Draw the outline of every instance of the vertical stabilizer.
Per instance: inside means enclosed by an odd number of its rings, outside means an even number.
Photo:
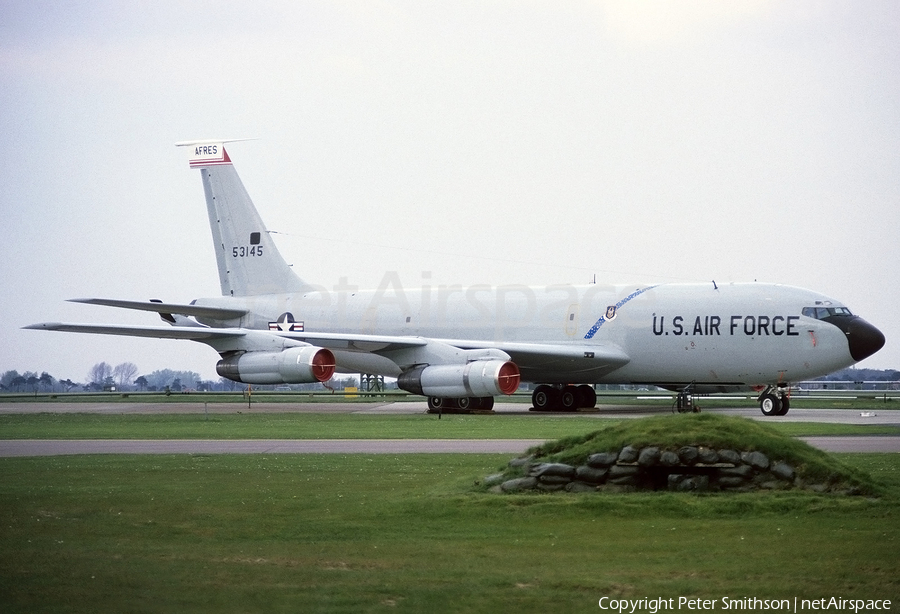
[[[200,169],[219,272],[222,294],[226,296],[248,296],[296,292],[301,291],[307,286],[294,272],[279,253],[239,177],[224,147],[225,140],[219,141],[190,141],[176,144],[190,148],[190,167]]]

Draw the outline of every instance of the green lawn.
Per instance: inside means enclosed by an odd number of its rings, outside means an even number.
[[[512,415],[445,415],[441,417],[424,414],[374,415],[314,413],[253,413],[205,415],[201,414],[0,414],[0,439],[256,439],[260,438],[297,439],[467,438],[552,439],[582,434],[619,423],[619,418],[598,418],[593,415],[574,416]],[[817,423],[770,423],[769,424],[786,435],[900,435],[900,427],[886,425],[848,425]]]
[[[890,494],[878,500],[793,493],[694,496],[674,493],[504,496],[471,492],[472,482],[504,465],[509,455],[389,455],[101,456],[0,459],[0,612],[549,612],[596,612],[599,597],[703,597],[816,598],[823,596],[900,600],[898,504],[900,500],[900,455],[853,455],[840,459],[874,475]]]

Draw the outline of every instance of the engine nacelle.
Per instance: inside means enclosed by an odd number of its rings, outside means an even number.
[[[329,349],[311,346],[289,348],[279,352],[256,351],[230,356],[219,361],[216,366],[217,373],[221,376],[234,381],[251,384],[290,384],[324,382],[331,378],[335,370],[335,357]]]
[[[478,360],[462,364],[434,365],[414,368],[400,375],[397,381],[399,388],[419,395],[452,398],[497,396],[503,394],[511,394],[518,389],[520,378],[519,369],[514,362],[500,360]]]

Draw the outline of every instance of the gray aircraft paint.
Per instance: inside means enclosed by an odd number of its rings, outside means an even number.
[[[82,302],[156,311],[175,325],[171,328],[57,324],[35,325],[29,328],[196,340],[209,345],[225,357],[248,352],[275,352],[308,345],[330,349],[340,370],[398,376],[409,369],[429,365],[457,365],[479,360],[514,361],[524,381],[551,384],[648,383],[680,388],[690,385],[728,388],[776,386],[811,379],[850,365],[881,348],[885,338],[861,318],[816,319],[802,314],[809,307],[846,308],[840,301],[802,288],[772,284],[649,284],[528,287],[521,285],[432,286],[404,289],[396,273],[387,272],[375,289],[362,291],[343,283],[329,290],[301,279],[280,255],[220,141],[199,141],[180,144],[191,148],[191,167],[200,169],[220,278],[223,297],[198,299],[173,318],[179,305],[98,299],[78,299]]]
[[[614,320],[606,321],[590,339],[584,339],[592,324],[620,299],[641,286],[476,287],[476,291],[407,290],[394,284],[392,292],[364,291],[343,294],[318,290],[303,294],[250,297],[238,300],[205,299],[196,304],[223,307],[239,305],[250,312],[239,323],[246,328],[264,329],[282,313],[289,312],[304,325],[304,333],[354,333],[447,340],[460,348],[497,347],[508,352],[515,362],[522,353],[509,349],[514,344],[549,344],[572,347],[574,356],[554,361],[547,357],[545,367],[523,368],[523,379],[552,383],[697,383],[758,385],[811,379],[853,364],[844,334],[831,324],[800,315],[803,308],[819,304],[842,306],[838,301],[811,291],[788,286],[753,283],[714,286],[710,284],[659,284],[619,308]],[[611,348],[628,356],[628,363],[607,374],[600,364],[592,370],[590,360],[580,362],[577,375],[571,372],[581,348],[596,349],[596,362],[602,361],[604,350]],[[577,306],[583,322],[574,335],[568,327],[573,304]],[[291,337],[308,341],[313,337],[298,333]],[[215,327],[227,322],[200,319]],[[319,343],[334,350],[341,348],[326,341]]]

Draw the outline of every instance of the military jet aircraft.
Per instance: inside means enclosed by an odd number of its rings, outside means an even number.
[[[227,139],[178,143],[190,151],[190,167],[200,171],[223,296],[197,299],[187,304],[91,298],[75,302],[157,312],[167,324],[163,326],[44,323],[25,327],[32,329],[190,340],[206,344],[221,355],[216,368],[220,376],[252,385],[326,382],[336,372],[376,374],[396,378],[400,389],[428,397],[429,409],[490,409],[496,396],[513,394],[524,381],[536,385],[531,398],[535,410],[574,410],[596,404],[595,384],[655,385],[678,392],[678,407],[693,408],[693,394],[755,390],[764,415],[783,415],[789,410],[791,382],[810,380],[861,361],[884,346],[884,334],[833,298],[797,287],[763,283],[727,283],[521,286],[444,286],[405,290],[396,274],[387,274],[375,290],[361,291],[343,284],[330,290],[303,279],[284,261],[243,185],[224,146]]]

